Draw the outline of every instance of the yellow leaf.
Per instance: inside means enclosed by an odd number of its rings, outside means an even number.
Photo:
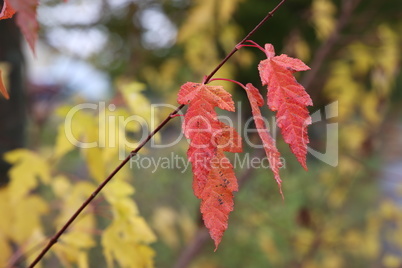
[[[93,235],[96,228],[96,222],[93,210],[89,206],[74,222],[74,223],[60,239],[60,243],[55,246],[55,250],[56,254],[66,267],[76,264],[80,267],[88,267],[88,259],[87,255],[89,249],[95,246]],[[79,182],[73,185],[71,185],[67,178],[63,176],[57,176],[52,184],[55,194],[60,197],[61,201],[59,207],[59,214],[54,222],[57,229],[60,228],[82,203],[82,202],[88,198],[94,189],[95,186],[87,182]]]
[[[226,51],[231,51],[236,45],[239,39],[239,37],[241,33],[240,29],[237,25],[224,23],[225,27],[222,28],[221,31],[220,35],[218,36],[220,44],[222,44],[223,49]]]
[[[117,158],[121,160],[125,158],[128,153],[139,144],[128,135],[128,132],[133,132],[133,134],[138,134],[138,136],[143,137],[148,134],[148,125],[147,119],[151,113],[150,103],[146,111],[142,111],[137,114],[130,114],[127,109],[119,108],[112,110],[100,111],[105,114],[106,120],[102,120],[99,122],[100,146],[103,150],[103,159],[105,163],[110,163],[113,169],[116,165],[111,163]]]
[[[174,249],[179,247],[179,237],[177,231],[176,225],[176,221],[181,221],[177,217],[177,213],[172,209],[168,207],[160,207],[156,209],[156,210],[153,216],[152,225],[159,235],[165,244]]]
[[[11,257],[13,252],[12,253],[12,249],[5,235],[0,232],[0,253],[1,251],[0,258],[0,267],[8,267],[7,264]]]
[[[31,234],[31,235],[28,240],[23,244],[21,249],[23,253],[26,258],[26,262],[28,263],[32,263],[46,244],[47,240],[47,239],[41,230],[37,229]],[[37,267],[40,268],[42,267],[42,263],[38,263]]]
[[[346,190],[347,192],[347,190],[340,187],[334,189],[329,193],[328,200],[329,205],[333,208],[340,208],[344,203],[347,196]]]
[[[81,255],[87,255],[87,252],[81,250],[77,248],[66,245],[62,243],[58,243],[54,245],[52,249],[54,253],[55,253],[62,264],[62,267],[72,267],[72,263],[73,264],[79,263],[79,265],[84,265],[84,267],[88,264],[82,263],[83,259],[85,260],[86,257]]]
[[[340,137],[342,141],[343,145],[348,151],[355,152],[359,152],[361,149],[363,144],[367,137],[368,133],[368,132],[364,126],[361,126],[357,124],[351,124],[349,125],[344,125],[340,132]]]
[[[356,174],[356,172],[359,172],[362,167],[360,162],[355,159],[352,157],[347,156],[343,156],[343,157],[339,159],[339,174],[350,177],[352,175]]]
[[[137,206],[131,199],[127,198],[121,198],[116,200],[115,199],[109,200],[107,201],[113,201],[109,203],[112,205],[112,206],[115,218],[118,220],[122,221],[126,221],[132,217],[133,215],[137,215],[139,212]]]
[[[21,244],[27,241],[36,230],[42,230],[42,225],[41,218],[48,210],[48,206],[46,202],[42,199],[40,197],[31,195],[26,197],[15,204],[13,204],[13,208],[14,216],[12,219],[13,224],[12,227],[12,231],[11,235],[10,235],[14,242]]]
[[[294,44],[293,44],[296,56],[301,60],[305,62],[309,60],[311,56],[311,54],[309,46],[307,42],[298,34],[296,39],[295,40]]]
[[[354,113],[356,105],[360,105],[360,100],[363,93],[362,85],[352,77],[352,70],[350,65],[345,61],[337,61],[332,65],[330,78],[325,86],[324,90],[329,97],[333,100],[337,100],[339,104],[338,111],[338,118],[340,122],[350,119],[351,115]]]
[[[218,18],[221,24],[224,25],[228,23],[233,17],[234,12],[235,12],[240,2],[244,2],[244,0],[223,0],[215,2],[215,8],[219,9],[219,13]]]
[[[297,232],[296,231],[296,235],[294,243],[295,244],[296,252],[300,255],[298,256],[303,256],[307,253],[308,253],[312,246],[315,238],[315,235],[311,230],[303,229]]]
[[[261,232],[258,239],[259,239],[259,245],[261,249],[267,257],[268,260],[273,264],[274,264],[278,265],[281,261],[281,253],[278,249],[276,245],[274,240],[272,238],[272,234],[268,234],[264,232]]]
[[[380,227],[381,228],[380,222],[377,216],[372,215],[368,215],[368,225],[366,231],[365,229],[365,234],[364,241],[362,244],[362,253],[371,258],[376,258],[379,256],[381,249]]]
[[[395,203],[390,200],[385,200],[381,202],[380,207],[380,211],[381,215],[384,220],[394,220],[396,217],[400,212],[400,210]]]
[[[66,135],[65,131],[65,127],[64,123],[60,125],[59,124],[55,147],[54,153],[54,157],[57,159],[61,158],[62,157],[67,153],[75,148],[75,147],[69,140]]]
[[[32,190],[36,188],[38,184],[38,177],[42,182],[46,184],[50,182],[50,169],[46,161],[36,154],[28,150],[24,149],[19,149],[5,153],[5,160],[9,163],[13,165],[9,172],[11,180],[9,185],[10,189],[10,194],[13,201],[19,200]]]
[[[366,45],[361,42],[355,42],[348,46],[348,49],[351,57],[353,61],[353,72],[357,74],[358,75],[365,75],[370,69],[374,65],[375,61],[373,57],[373,51]]]
[[[88,261],[88,256],[87,252],[82,252],[78,255],[78,259],[77,257],[78,261],[77,262],[78,264],[78,268],[89,268]]]
[[[188,16],[185,22],[181,28],[179,33],[178,40],[183,43],[187,40],[192,36],[197,35],[204,27],[208,27],[210,24],[213,12],[214,4],[215,0],[197,0],[193,8],[189,11]]]
[[[347,232],[342,238],[343,239],[343,243],[348,251],[351,252],[357,252],[357,254],[360,250],[360,245],[364,242],[362,234],[358,231],[353,229],[348,231]]]
[[[380,99],[378,97],[375,92],[368,92],[364,97],[362,101],[362,107],[361,105],[362,112],[368,122],[374,127],[379,124],[381,120],[381,116],[379,110],[380,103]]]
[[[119,89],[123,96],[125,101],[130,109],[131,114],[124,118],[124,124],[123,129],[130,130],[134,132],[138,132],[141,134],[148,131],[152,126],[156,126],[155,120],[157,120],[156,116],[152,114],[152,110],[151,105],[148,99],[142,93],[146,88],[145,84],[133,81],[129,81],[119,80],[118,85]]]
[[[147,244],[152,243],[156,241],[156,237],[155,235],[149,226],[143,218],[139,216],[135,216],[131,218],[130,222],[131,223],[126,226],[128,228],[127,232],[128,236],[130,236],[138,243],[145,243]]]
[[[121,198],[128,197],[134,194],[134,188],[128,183],[122,180],[112,180],[104,190],[103,193],[106,199],[110,203],[114,203],[118,200],[121,200]]]
[[[52,181],[52,187],[54,194],[58,197],[63,197],[67,194],[65,193],[69,193],[71,185],[67,177],[61,175],[57,175]]]
[[[322,239],[323,243],[324,244],[329,246],[337,244],[341,237],[339,233],[339,229],[337,229],[340,225],[339,221],[338,224],[334,219],[333,221],[330,225],[329,223],[325,229],[324,227],[322,234],[320,235],[320,239]]]
[[[391,29],[388,25],[383,24],[378,27],[378,35],[382,43],[379,54],[377,53],[378,57],[377,58],[379,64],[384,71],[387,76],[393,77],[396,73],[396,69],[399,63],[401,55],[400,48],[399,34]]]
[[[60,117],[63,118],[65,118],[69,112],[72,108],[72,106],[70,105],[64,105],[57,107],[57,109],[55,110],[55,114]]]
[[[402,261],[400,257],[396,255],[387,254],[383,257],[382,261],[382,265],[383,264],[385,268],[399,268],[401,266],[402,262]]]
[[[95,244],[94,240],[91,235],[90,230],[85,230],[80,231],[74,230],[64,234],[63,235],[60,240],[63,243],[70,247],[74,247],[78,249],[87,249],[93,247]]]
[[[328,253],[330,254],[326,254],[323,258],[322,268],[334,268],[345,267],[343,259],[338,255],[334,253]]]
[[[7,187],[0,187],[0,234],[7,236],[9,235],[11,231],[13,210],[12,211],[10,201],[9,188]]]
[[[196,223],[195,223],[193,218],[191,217],[187,211],[182,211],[180,214],[180,219],[178,222],[181,232],[183,235],[183,239],[185,242],[189,242],[194,236],[195,233],[197,229]]]
[[[106,178],[106,168],[105,163],[103,160],[103,154],[101,149],[97,147],[93,147],[95,148],[82,149],[82,151],[87,163],[87,167],[90,174],[97,182],[101,182],[105,180]]]
[[[216,66],[219,62],[218,57],[218,53],[215,47],[215,38],[210,35],[203,34],[205,35],[197,35],[186,41],[185,45],[185,54],[184,56],[186,61],[190,66],[193,72],[203,73],[208,66]],[[223,66],[227,66],[226,64]]]
[[[316,31],[316,33],[319,39],[323,40],[329,37],[330,34],[332,33],[335,26],[335,21],[334,16],[336,12],[336,7],[331,0],[314,0],[312,4],[312,21]]]
[[[52,187],[61,187],[57,189],[67,189],[61,197],[63,201],[62,207],[58,216],[55,222],[56,228],[60,228],[66,221],[87,198],[91,195],[95,188],[95,185],[84,181],[74,184],[74,187],[69,187],[68,182],[64,181],[59,177],[58,181],[60,181]],[[84,228],[84,231],[92,230],[94,227],[93,221],[94,221],[92,213],[89,208],[76,220],[75,226],[82,228]]]
[[[154,251],[148,246],[142,243],[136,243],[133,241],[134,237],[130,236],[126,236],[124,232],[122,232],[120,224],[114,222],[103,232],[101,240],[107,265],[109,268],[114,267],[113,263],[116,262],[122,267],[129,268],[149,268],[153,267],[153,261]]]

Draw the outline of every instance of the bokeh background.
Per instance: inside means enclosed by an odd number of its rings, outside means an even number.
[[[314,105],[310,110],[317,120],[309,128],[310,148],[330,157],[327,162],[308,154],[308,173],[299,165],[279,134],[276,141],[287,165],[281,170],[285,200],[281,198],[271,172],[265,168],[238,167],[236,172],[242,187],[235,195],[235,210],[230,214],[229,226],[217,251],[202,224],[198,201],[191,192],[192,172],[176,166],[163,168],[127,166],[102,192],[42,261],[39,267],[265,267],[307,268],[372,267],[402,268],[402,89],[401,61],[402,45],[402,2],[395,0],[295,0],[287,1],[277,12],[251,39],[260,44],[273,43],[277,52],[300,58],[313,69],[297,76],[312,97]],[[11,100],[0,99],[0,151],[3,160],[0,164],[0,267],[26,267],[46,242],[95,188],[119,163],[119,153],[128,154],[148,131],[172,111],[180,85],[188,81],[200,82],[220,61],[279,1],[235,0],[70,0],[66,3],[58,0],[41,0],[37,15],[41,26],[35,55],[30,51],[13,20],[0,21],[0,67],[10,92]],[[257,66],[265,55],[253,48],[243,48],[230,59],[215,77],[235,79],[243,83],[251,82],[265,92],[259,80]],[[176,145],[163,148],[148,145],[140,152],[141,159],[161,159],[185,156],[188,144],[183,137]],[[81,142],[98,142],[99,147],[79,149],[66,139],[65,118],[79,104],[89,105],[75,113],[71,125],[72,134]],[[245,122],[251,115],[242,89],[228,82],[222,82],[242,108],[233,118]],[[182,118],[173,119],[155,138],[155,144],[168,144],[180,136]],[[245,146],[244,151],[251,157],[261,157],[261,151]],[[134,115],[144,118],[149,125],[146,129],[130,117]],[[122,128],[118,128],[119,119],[131,121]],[[152,110],[151,104],[166,104]],[[263,111],[269,119],[272,115],[267,109]],[[119,142],[126,141],[122,148],[116,147]]]

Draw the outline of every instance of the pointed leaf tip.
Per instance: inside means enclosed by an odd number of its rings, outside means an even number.
[[[265,52],[267,56],[267,58],[271,58],[275,56],[275,52],[274,47],[272,44],[268,43],[266,43],[264,49],[265,47]]]
[[[0,13],[0,20],[12,18],[15,13],[15,11],[8,2],[10,0],[4,0],[2,9]]]

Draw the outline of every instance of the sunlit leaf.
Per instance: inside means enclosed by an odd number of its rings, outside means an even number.
[[[18,200],[24,197],[28,193],[32,190],[36,188],[39,182],[38,179],[46,184],[50,182],[50,169],[48,164],[45,159],[44,159],[35,153],[25,149],[18,149],[13,151],[7,152],[5,155],[5,160],[9,163],[13,165],[9,172],[10,178],[11,178],[10,185],[10,191],[13,200]]]

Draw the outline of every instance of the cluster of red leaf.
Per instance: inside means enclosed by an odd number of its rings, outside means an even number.
[[[184,134],[191,142],[187,153],[189,160],[192,164],[194,193],[201,201],[201,210],[204,222],[217,248],[228,225],[229,214],[233,209],[233,192],[239,190],[232,164],[223,152],[237,153],[242,151],[241,138],[235,129],[219,121],[215,108],[234,112],[235,108],[231,95],[220,86],[212,86],[189,82],[182,86],[178,95],[178,103],[188,105],[188,109],[185,115],[183,127]],[[311,99],[303,87],[295,80],[293,72],[309,70],[308,66],[298,59],[292,58],[285,55],[275,56],[274,47],[270,44],[266,44],[264,49],[250,40],[253,45],[243,45],[239,46],[254,46],[265,52],[267,59],[261,61],[258,67],[262,84],[267,86],[267,105],[272,111],[276,111],[277,122],[285,141],[290,146],[291,150],[303,167],[307,169],[306,158],[308,138],[307,133],[307,126],[312,123],[306,106],[312,105]],[[252,108],[252,113],[257,131],[263,143],[264,149],[272,171],[282,193],[279,173],[280,165],[280,154],[273,139],[266,126],[260,108],[264,104],[264,100],[258,89],[248,82],[245,86],[237,82],[245,89]],[[36,17],[36,10],[39,0],[5,0],[0,14],[0,20],[11,18],[16,14],[16,22],[34,53],[39,26]],[[0,69],[0,92],[5,98],[9,97],[1,78]]]
[[[232,165],[223,152],[242,152],[241,138],[235,129],[219,121],[215,108],[234,112],[235,108],[231,95],[220,86],[215,86],[188,82],[181,87],[178,96],[178,102],[189,106],[184,118],[183,131],[190,143],[187,155],[192,165],[194,194],[201,200],[201,210],[204,222],[217,248],[228,225],[229,214],[233,209],[233,192],[238,190],[237,180]],[[258,47],[267,54],[267,59],[261,61],[258,67],[262,84],[267,86],[267,105],[273,111],[277,111],[276,118],[285,142],[289,144],[291,150],[303,167],[307,169],[306,163],[307,143],[309,142],[307,134],[307,126],[312,123],[306,106],[312,105],[311,99],[303,87],[298,83],[293,75],[294,72],[309,70],[308,66],[298,59],[292,58],[285,55],[276,56],[272,45],[268,44],[263,48],[251,41],[253,47]],[[258,89],[250,83],[244,85],[235,81],[245,89],[251,105],[253,117],[257,131],[263,143],[264,149],[276,181],[282,194],[279,170],[281,166],[280,155],[275,142],[265,124],[260,108],[264,104],[264,100]]]

